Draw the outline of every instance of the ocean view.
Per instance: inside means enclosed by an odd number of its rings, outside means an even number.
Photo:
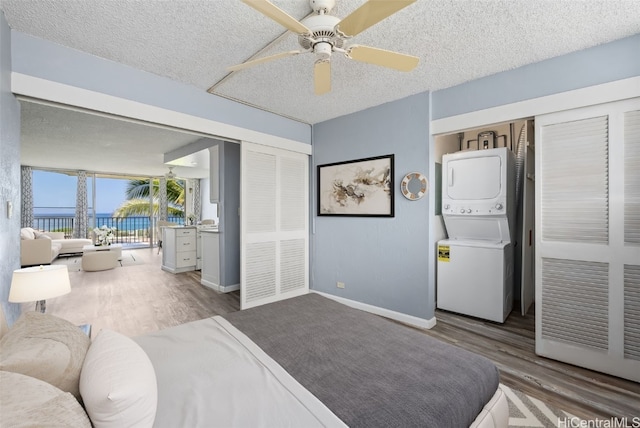
[[[149,228],[150,217],[144,216],[133,216],[121,218],[114,218],[111,213],[96,213],[95,227],[100,227],[104,225],[115,228],[120,231],[145,230]],[[34,215],[34,228],[41,230],[50,230],[52,224],[58,225],[63,224],[72,224],[74,214],[64,213],[39,213]],[[170,219],[172,221],[181,223],[182,219]],[[89,216],[89,224],[92,225],[92,216]]]

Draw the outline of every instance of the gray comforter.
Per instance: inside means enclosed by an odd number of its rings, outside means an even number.
[[[497,368],[488,359],[436,340],[419,331],[362,311],[350,308],[314,293],[226,315],[226,319],[250,338],[350,427],[468,427],[498,388],[499,377]]]

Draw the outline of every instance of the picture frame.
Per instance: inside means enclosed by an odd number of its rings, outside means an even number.
[[[317,165],[317,216],[383,217],[394,217],[394,154],[380,156],[321,165]]]

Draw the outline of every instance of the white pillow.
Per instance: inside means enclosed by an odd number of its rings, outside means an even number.
[[[24,374],[47,382],[64,391],[79,397],[79,381],[84,359],[91,343],[90,339],[77,326],[66,320],[47,314],[31,311],[25,311],[7,333],[0,339],[0,370]]]
[[[157,386],[155,372],[147,355],[140,346],[131,339],[114,331],[102,329],[93,341],[85,358],[80,378],[80,392],[87,412],[95,428],[110,427],[151,427],[154,423],[157,406]]]
[[[21,228],[21,233],[20,231],[21,239],[24,240],[30,240],[35,239],[34,229],[30,228],[26,227],[28,228]]]
[[[90,420],[80,404],[70,393],[66,393],[52,385],[41,380],[17,373],[0,371],[0,413],[2,417],[0,425],[10,427],[60,427],[91,428]]]

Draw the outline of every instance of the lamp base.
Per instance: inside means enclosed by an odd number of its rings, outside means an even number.
[[[41,313],[45,313],[46,309],[46,301],[44,300],[39,300],[41,301],[37,301],[36,304],[35,310],[40,312]]]

